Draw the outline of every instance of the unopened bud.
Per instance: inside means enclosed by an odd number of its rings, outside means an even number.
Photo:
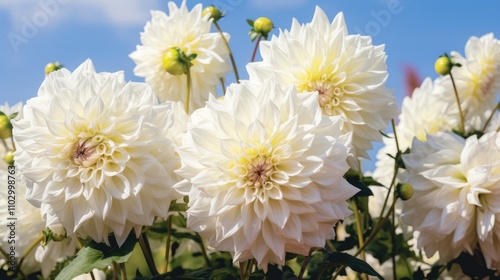
[[[9,165],[13,165],[14,163],[14,152],[12,150],[8,150],[4,158],[5,162]]]
[[[50,225],[49,228],[52,234],[52,239],[55,241],[60,241],[64,240],[67,236],[67,234],[66,229],[61,225],[63,224],[56,224],[54,225]]]
[[[224,16],[223,15],[221,11],[214,6],[212,5],[207,7],[203,10],[202,15],[203,17],[207,15],[208,14],[210,15],[210,19],[211,17],[215,23],[216,22],[221,18]]]
[[[404,184],[398,184],[397,187],[397,193],[398,197],[405,201],[409,199],[413,196],[414,191],[413,186],[407,183],[402,183]]]
[[[261,33],[263,37],[267,37],[267,35],[274,27],[274,26],[271,20],[265,17],[258,17],[254,22],[254,28],[257,32]]]
[[[435,63],[435,71],[439,74],[444,76],[449,74],[451,70],[453,65],[450,58],[447,56],[442,56],[438,58]]]
[[[62,68],[63,68],[63,64],[62,66],[59,62],[50,62],[52,63],[48,63],[45,67],[45,75],[47,75]]]
[[[12,135],[12,125],[8,116],[4,115],[0,115],[0,139],[6,139],[11,137]]]

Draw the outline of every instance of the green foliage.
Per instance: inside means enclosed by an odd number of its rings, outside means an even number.
[[[109,246],[103,243],[97,243],[93,241],[90,242],[76,254],[76,258],[69,263],[57,276],[56,280],[72,279],[77,276],[82,274],[89,273],[93,268],[101,269],[105,269],[114,262],[119,263],[123,263],[127,261],[132,253],[132,252],[137,241],[135,234],[131,232],[124,244],[120,247],[118,246],[114,237],[110,236],[109,239],[111,246]]]
[[[346,266],[357,272],[364,273],[373,276],[375,276],[380,279],[384,278],[368,264],[368,263],[349,254],[340,252],[332,252],[328,253],[324,256],[324,261],[321,265],[321,269],[325,272],[329,271],[330,272],[337,268],[341,266]]]

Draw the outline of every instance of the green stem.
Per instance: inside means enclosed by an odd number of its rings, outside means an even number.
[[[96,280],[95,276],[93,272],[94,271],[90,271],[90,275],[92,280]]]
[[[239,84],[239,76],[235,61],[232,52],[228,43],[221,29],[216,21],[213,21],[214,25],[218,31],[221,36],[226,47],[229,53],[229,55],[233,68],[236,80]]]
[[[391,253],[391,257],[393,265],[392,268],[393,275],[393,279],[398,279],[397,276],[397,274],[395,252],[395,211],[392,211],[392,215],[391,216],[392,220],[391,229],[391,246],[392,244]],[[396,198],[394,195],[393,200],[393,204],[395,204]]]
[[[356,257],[360,254],[361,251],[365,249],[368,244],[373,240],[378,232],[382,227],[383,223],[385,223],[390,216],[395,206],[396,200],[394,200],[386,216],[385,215],[381,222],[377,223],[376,227],[374,229],[365,241],[364,245],[360,248],[358,250],[353,256]],[[340,274],[342,270],[347,266],[343,265],[336,270],[336,271],[334,275],[333,275],[331,279],[333,280],[337,278]]]
[[[308,262],[309,263],[311,256],[309,255],[305,257],[299,273],[298,278],[300,280],[302,280],[303,275],[304,275]]]
[[[120,268],[121,278],[123,280],[127,280],[127,276],[126,272],[125,263],[121,263],[119,264]]]
[[[359,212],[359,210],[357,206],[357,199],[355,198],[353,198],[352,203],[353,210],[355,219],[356,229],[358,240],[358,244],[360,248],[362,248],[364,244],[363,235],[363,231],[360,217]],[[364,250],[362,250],[361,253],[361,259],[364,260],[366,259]]]
[[[223,93],[224,96],[226,92],[226,90],[224,80],[223,76],[222,78],[221,76],[220,80]]]
[[[465,134],[464,116],[462,110],[460,101],[454,78],[451,72],[449,73],[453,87],[456,100],[459,112],[460,117],[461,133]]]
[[[246,262],[239,262],[239,263],[240,279],[243,280],[245,279],[246,266]],[[245,265],[245,269],[244,267]]]
[[[206,263],[207,267],[209,267],[211,266],[209,257],[208,256],[204,242],[202,237],[198,234],[198,236],[200,240],[200,245],[202,252],[202,254]]]
[[[35,248],[37,246],[45,239],[44,235],[40,235],[35,241],[30,244],[30,245],[24,253],[21,258],[17,267],[17,271],[21,273],[22,275],[21,268],[21,267],[23,263],[26,258]]]
[[[139,236],[139,243],[147,264],[150,271],[153,276],[159,275],[153,258],[151,249],[148,241],[146,232],[142,232]]]
[[[251,59],[251,62],[253,62],[255,58],[256,54],[259,44],[260,41],[262,37],[261,35],[258,35],[255,46],[253,52]]]
[[[493,117],[496,112],[500,107],[500,103],[497,103],[497,105],[493,111],[492,109],[492,111],[484,126],[481,131],[481,132],[485,133],[484,132],[491,121]]]
[[[165,254],[165,260],[164,265],[163,272],[167,272],[168,270],[170,255],[171,240],[172,226],[172,218],[170,215],[167,220],[167,236]]]
[[[185,101],[185,110],[188,115],[189,113],[189,108],[190,96],[192,88],[191,75],[190,67],[189,66],[186,74],[187,80],[187,89]]]
[[[120,268],[119,268],[118,264],[114,261],[112,263],[113,268],[112,279],[114,280],[118,280],[118,276]]]

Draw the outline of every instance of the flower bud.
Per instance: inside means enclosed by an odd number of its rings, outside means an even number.
[[[12,125],[8,116],[4,115],[0,115],[0,139],[6,139],[11,137],[12,135]]]
[[[271,20],[267,18],[263,17],[258,17],[254,22],[254,28],[257,32],[261,33],[263,37],[267,37],[267,34],[272,30],[274,26]]]
[[[444,76],[449,74],[453,65],[450,58],[447,56],[442,56],[438,58],[435,63],[435,71],[439,74]]]
[[[163,55],[162,60],[162,64],[165,70],[169,73],[173,75],[181,75],[186,73],[187,71],[187,66],[185,62],[181,59],[181,54],[179,49],[177,48],[171,48]]]
[[[210,15],[210,19],[211,17],[215,23],[216,22],[221,18],[224,16],[223,15],[221,11],[214,6],[212,5],[210,5],[203,10],[202,15],[203,17],[208,14]]]
[[[52,63],[48,63],[45,67],[45,75],[47,75],[62,68],[63,68],[63,64],[62,66],[59,62],[50,62]]]
[[[404,184],[398,184],[397,187],[397,193],[398,197],[405,201],[409,199],[413,196],[414,191],[413,186],[407,183],[402,183]]]
[[[4,158],[5,162],[9,165],[13,165],[14,163],[14,152],[12,150],[8,150]]]
[[[61,225],[63,224],[56,224],[54,225],[50,225],[49,228],[52,234],[52,239],[55,241],[60,241],[64,240],[67,236],[67,234],[66,229]]]

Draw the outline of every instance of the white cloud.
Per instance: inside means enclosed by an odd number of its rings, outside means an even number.
[[[307,2],[307,0],[254,0],[250,2],[255,8],[264,9],[289,8],[287,7],[297,7],[305,5]]]
[[[0,9],[6,10],[10,17],[13,26],[18,27],[23,24],[27,20],[33,23],[40,22],[44,25],[59,23],[69,18],[87,22],[105,23],[118,26],[136,25],[137,24],[144,25],[150,18],[150,10],[162,8],[166,9],[166,3],[160,7],[160,3],[165,2],[158,0],[128,0],[124,1],[118,0],[0,0]]]

